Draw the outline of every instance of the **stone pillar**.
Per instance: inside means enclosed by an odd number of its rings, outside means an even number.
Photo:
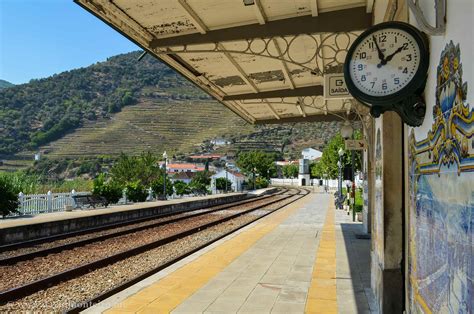
[[[363,151],[363,161],[362,170],[364,174],[363,187],[363,211],[362,215],[363,219],[363,232],[367,234],[371,233],[372,229],[372,217],[373,207],[375,170],[373,158],[374,143],[369,141],[374,138],[374,132],[373,123],[372,119],[368,119],[367,124],[366,134],[363,136],[368,140],[369,146],[367,150]]]
[[[386,112],[377,122],[376,133],[375,162],[375,197],[372,256],[372,286],[379,305],[379,312],[384,313],[402,313],[404,309],[404,297],[403,252],[403,214],[404,210],[403,169],[403,160],[404,156],[403,145],[403,123],[397,114],[393,112]]]

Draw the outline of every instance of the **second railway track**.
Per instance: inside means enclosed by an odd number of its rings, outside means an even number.
[[[137,230],[106,237],[96,241],[87,240],[87,244],[66,249],[57,253],[46,255],[42,252],[31,260],[21,261],[8,266],[2,266],[2,284],[0,295],[0,302],[4,304],[8,302],[5,309],[11,309],[12,301],[18,300],[17,304],[23,304],[21,298],[28,299],[29,295],[41,294],[45,287],[53,287],[46,290],[52,290],[63,283],[104,269],[105,273],[108,267],[115,264],[120,264],[126,260],[174,245],[185,239],[189,239],[194,242],[193,235],[204,234],[211,232],[214,236],[212,242],[216,239],[215,229],[231,230],[260,218],[276,210],[301,197],[301,191],[295,189],[279,195],[272,195],[262,198],[250,200],[225,208],[196,212],[186,217],[175,217],[171,219],[146,228],[142,226]],[[88,298],[78,298],[78,302],[93,299],[90,295]],[[97,288],[101,290],[111,291],[114,289]],[[78,308],[76,304],[65,308]],[[30,273],[25,276],[19,275],[23,273]],[[40,270],[35,272],[33,268]],[[209,244],[200,243],[205,246]],[[66,310],[63,305],[62,310]]]

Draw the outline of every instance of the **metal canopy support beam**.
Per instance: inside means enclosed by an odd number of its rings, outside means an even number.
[[[286,79],[289,83],[291,89],[295,89],[295,85],[290,73],[289,69],[286,62],[283,60],[281,60],[281,62],[283,73]],[[273,38],[273,42],[276,50],[279,56],[280,55],[281,57],[282,53],[280,47],[276,38]]]
[[[187,0],[178,0],[179,3],[183,8],[184,9],[196,28],[201,34],[205,34],[208,30],[207,26],[206,26],[200,18],[195,12],[189,5],[186,1]]]
[[[309,115],[305,117],[300,117],[282,118],[278,120],[276,119],[269,119],[255,120],[254,124],[280,124],[284,123],[307,122],[325,122],[340,121],[344,121],[348,119],[352,121],[357,119],[357,115],[355,113],[351,113],[348,117],[345,113],[339,113],[338,115],[334,115],[330,114],[326,115]]]
[[[255,95],[259,93],[259,90],[255,83],[249,78],[245,72],[241,67],[228,52],[225,51],[223,52],[227,58],[233,65],[237,70],[244,81],[249,85],[250,85],[255,92],[254,96]],[[264,98],[264,102],[275,117],[279,121],[280,117],[276,111],[270,103],[265,99]],[[224,50],[222,44],[218,44],[219,48],[220,49]]]
[[[239,73],[242,79],[253,89],[255,93],[254,95],[258,93],[259,91],[256,85],[255,84],[247,75],[243,70],[239,64],[237,63],[229,52],[223,51],[224,54],[228,60],[229,60]],[[219,49],[224,50],[224,49],[220,43],[219,45]],[[234,99],[232,100],[236,100],[238,99]]]
[[[262,25],[247,25],[209,31],[205,34],[192,34],[159,39],[155,38],[150,43],[150,48],[177,46],[197,44],[212,43],[240,40],[255,38],[270,38],[278,36],[284,36],[315,33],[326,33],[347,32],[367,29],[368,27],[372,26],[372,14],[366,12],[366,6],[322,13],[316,17],[306,16],[291,18],[268,22]]]
[[[268,101],[268,100],[265,99],[264,101],[267,105],[267,106],[272,113],[278,121],[279,120],[281,119],[277,112],[276,111],[273,107]]]
[[[318,0],[308,0],[310,1],[311,13],[313,17],[318,16],[319,12],[318,7]]]
[[[366,12],[368,13],[372,13],[373,11],[374,1],[376,0],[366,0],[366,9],[367,7]]]
[[[304,104],[301,98],[300,97],[297,103],[297,107],[300,113],[303,117],[306,117],[307,115],[304,109]]]
[[[267,19],[266,15],[262,6],[260,0],[255,0],[255,13],[257,17],[258,22],[262,25],[266,23]]]
[[[299,87],[301,88],[266,91],[254,93],[232,95],[228,95],[223,97],[223,101],[232,100],[240,100],[261,99],[272,98],[291,97],[314,96],[323,96],[323,86],[317,85],[318,86]]]

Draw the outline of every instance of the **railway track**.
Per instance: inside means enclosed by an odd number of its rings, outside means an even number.
[[[62,310],[79,311],[135,283],[231,233],[283,207],[307,194],[301,190],[294,189],[264,197],[242,201],[225,206],[189,213],[185,216],[168,217],[161,221],[150,223],[146,226],[134,226],[128,229],[88,238],[27,253],[4,258],[1,268],[1,277],[12,276],[2,286],[0,294],[0,310],[24,309],[30,304],[37,304],[39,298],[43,298],[46,292],[48,299],[57,300],[54,294],[67,288],[69,282],[74,286],[82,277],[86,278],[97,273],[99,277],[111,278],[110,269],[120,267],[132,261],[151,265],[145,267],[140,271],[133,271],[117,284],[102,284],[92,293],[71,298],[77,303],[59,306]],[[81,257],[74,263],[67,263],[68,259],[61,260],[65,263],[51,270],[33,280],[17,275],[35,266],[40,269],[56,262],[68,254]],[[80,253],[99,247],[106,248],[90,258]],[[162,262],[157,264],[149,262],[146,256],[155,254]],[[115,243],[127,243],[131,245],[122,245],[113,250],[109,250],[113,245]],[[156,237],[145,234],[156,230]],[[122,272],[127,272],[127,268],[123,268]],[[177,252],[175,247],[180,248]],[[39,307],[45,309],[43,305]]]
[[[57,243],[63,240],[66,242],[71,238],[78,239],[82,237],[86,237],[90,234],[96,234],[100,232],[104,234],[118,230],[121,228],[125,229],[132,225],[145,224],[153,220],[171,217],[175,217],[201,210],[222,209],[228,208],[232,206],[254,201],[257,198],[253,197],[252,198],[231,202],[225,204],[208,207],[200,207],[188,210],[171,213],[163,213],[156,215],[136,219],[123,222],[119,222],[72,232],[64,233],[52,236],[39,238],[37,239],[14,243],[0,246],[0,265],[2,265],[2,260],[12,255],[8,252],[16,252],[13,254],[18,254],[20,252],[32,251],[40,248],[42,244],[49,247],[51,243]],[[277,195],[286,193],[288,189],[283,189],[278,192],[271,195]],[[261,199],[272,196],[270,195],[260,196]],[[21,251],[23,248],[26,250]]]
[[[0,266],[5,265],[11,265],[18,262],[50,254],[104,240],[156,227],[181,221],[182,220],[200,216],[228,209],[233,207],[247,204],[266,199],[275,195],[279,195],[286,192],[281,190],[279,193],[263,196],[259,198],[253,198],[229,203],[212,207],[195,209],[183,212],[173,213],[162,215],[104,226],[87,230],[59,235],[32,241],[28,241],[0,247]]]

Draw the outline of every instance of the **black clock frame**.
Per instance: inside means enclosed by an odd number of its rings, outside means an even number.
[[[429,45],[427,36],[412,25],[406,23],[393,21],[395,22],[386,22],[378,24],[363,32],[354,42],[351,46],[347,54],[344,65],[344,75],[347,87],[353,97],[370,108],[370,112],[373,117],[378,117],[383,113],[387,111],[393,111],[397,112],[405,123],[411,126],[421,126],[426,112],[426,106],[422,96],[426,83],[429,65]],[[365,93],[356,87],[351,78],[350,73],[350,63],[354,54],[355,50],[360,43],[377,31],[390,28],[391,29],[399,29],[408,33],[414,38],[420,50],[420,64],[412,80],[401,90],[391,95],[385,96],[372,96]]]

